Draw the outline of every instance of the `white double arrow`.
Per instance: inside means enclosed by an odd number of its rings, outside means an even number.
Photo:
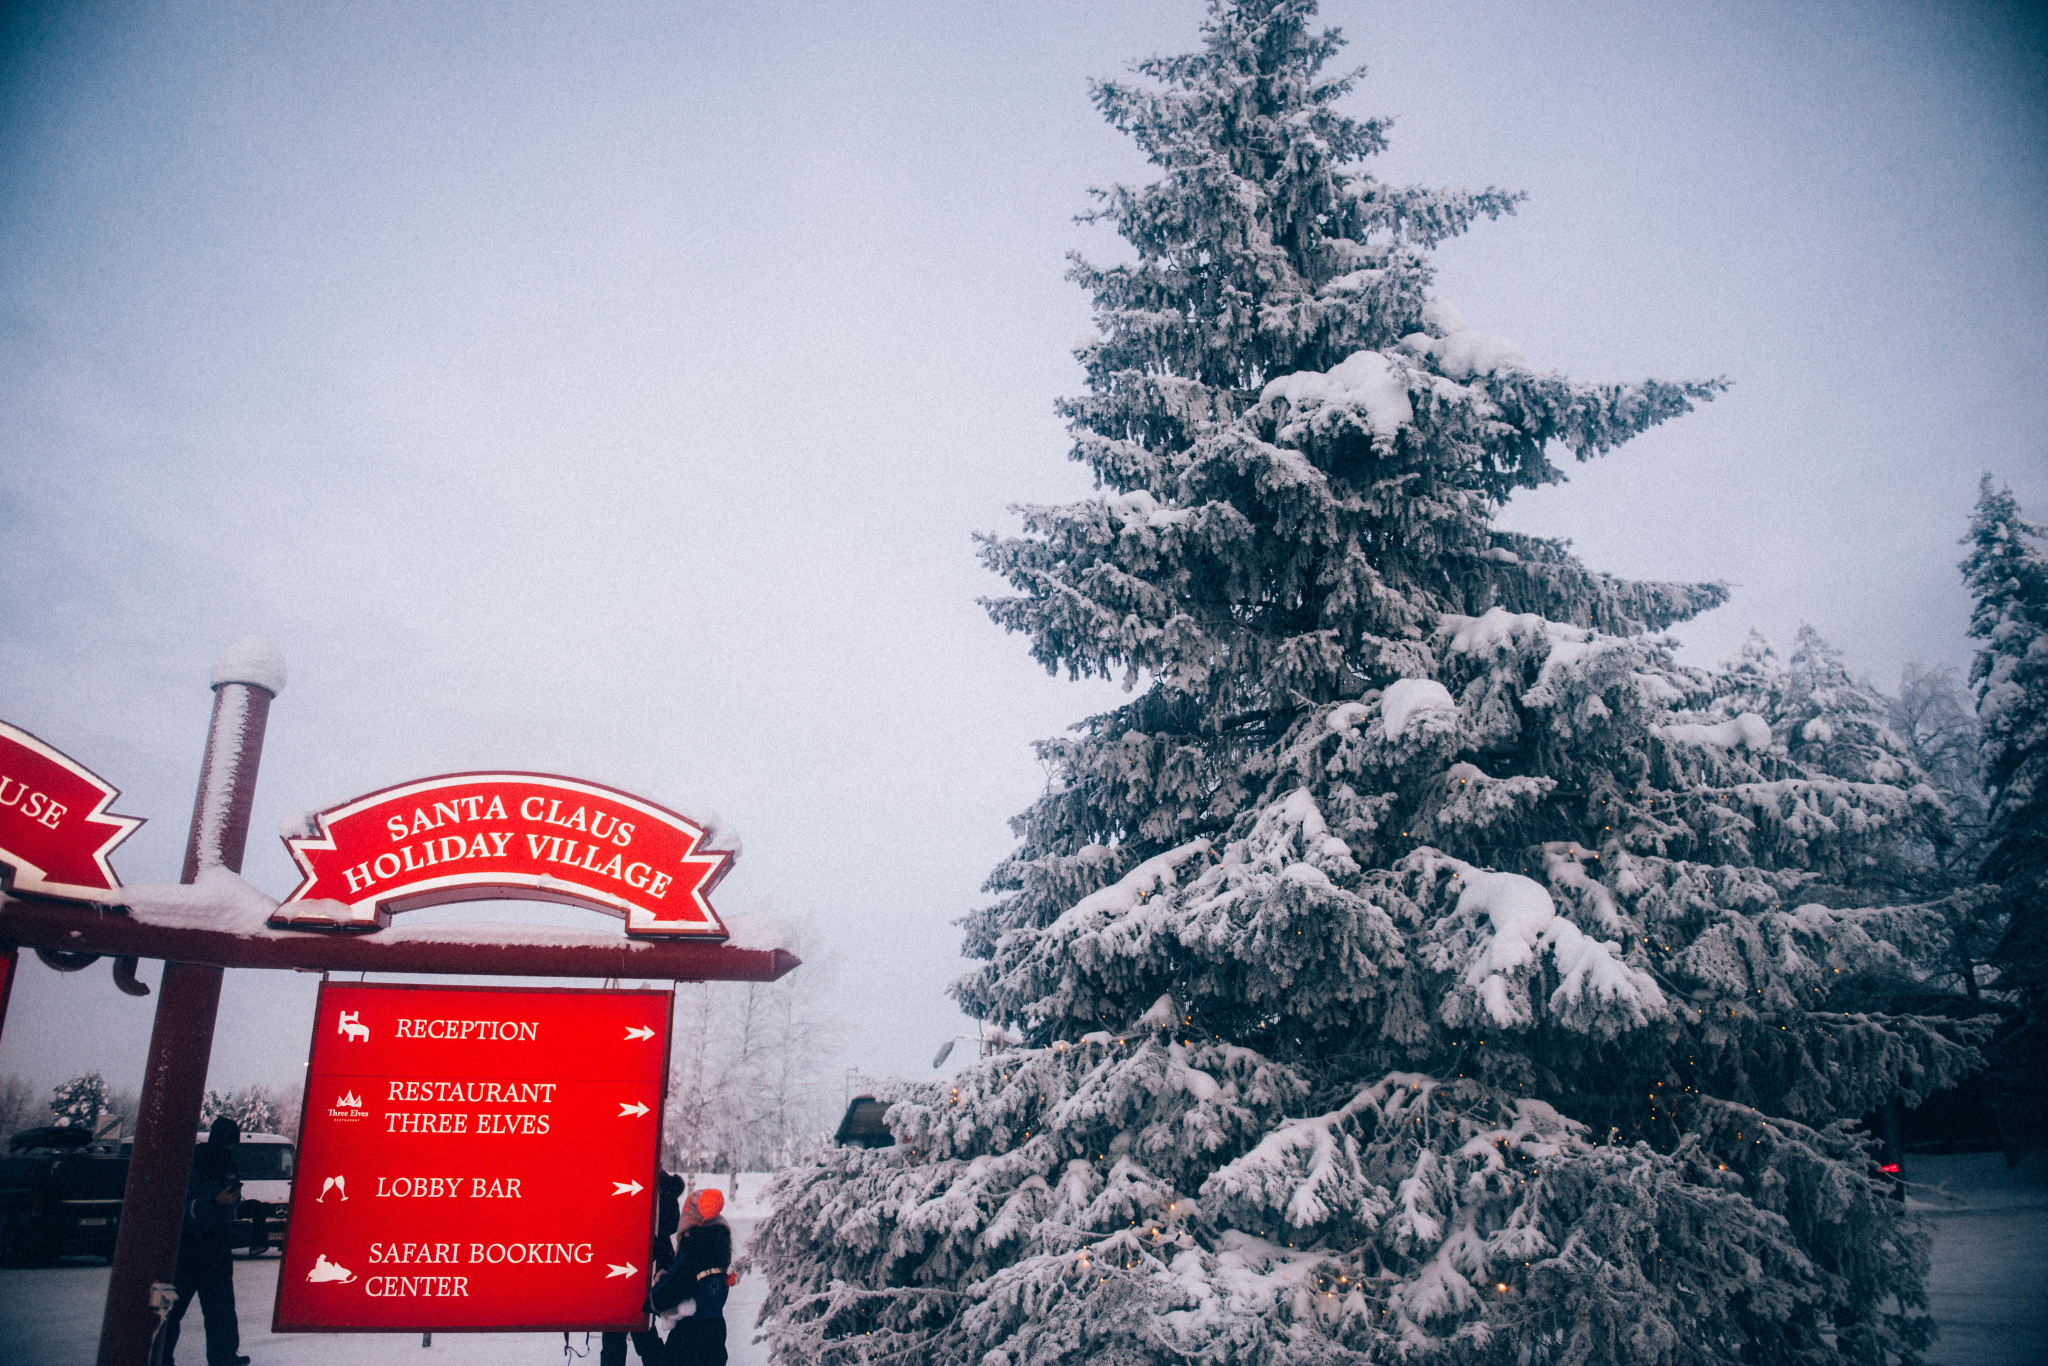
[[[650,1027],[625,1027],[625,1040],[647,1040],[652,1038],[655,1031]]]
[[[621,1111],[619,1117],[635,1117],[644,1116],[649,1113],[649,1108],[643,1103],[629,1103],[621,1102]]]
[[[635,1180],[630,1182],[624,1183],[614,1181],[615,1195],[638,1195],[644,1188]]]
[[[609,1269],[606,1279],[634,1275],[639,1269],[630,1264],[623,1265],[615,1264],[607,1264]]]

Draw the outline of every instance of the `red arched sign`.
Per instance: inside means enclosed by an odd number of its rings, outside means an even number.
[[[708,901],[710,892],[730,866],[734,851],[704,849],[705,828],[674,812],[612,788],[566,777],[528,773],[465,773],[428,778],[376,792],[311,817],[307,829],[284,840],[304,877],[269,922],[297,928],[377,929],[396,912],[454,901],[494,898],[553,901],[588,907],[625,918],[628,935],[723,939],[727,932]]]

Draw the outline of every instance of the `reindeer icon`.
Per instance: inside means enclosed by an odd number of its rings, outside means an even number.
[[[345,1011],[339,1015],[338,1031],[350,1037],[351,1041],[368,1041],[369,1031],[359,1020],[360,1011],[351,1012]]]

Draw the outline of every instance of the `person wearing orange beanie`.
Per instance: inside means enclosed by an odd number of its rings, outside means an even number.
[[[665,1345],[666,1366],[727,1366],[726,1327],[722,1314],[731,1282],[732,1231],[722,1216],[724,1196],[716,1189],[703,1189],[684,1200],[682,1211],[683,1224],[675,1260],[651,1291],[650,1302],[655,1313],[678,1312],[679,1318]]]

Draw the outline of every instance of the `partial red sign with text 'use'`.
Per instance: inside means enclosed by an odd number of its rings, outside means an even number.
[[[112,849],[143,823],[140,819],[112,814],[108,809],[119,792],[81,764],[26,731],[0,721],[0,882],[14,892],[98,902],[121,886],[107,858]]]

